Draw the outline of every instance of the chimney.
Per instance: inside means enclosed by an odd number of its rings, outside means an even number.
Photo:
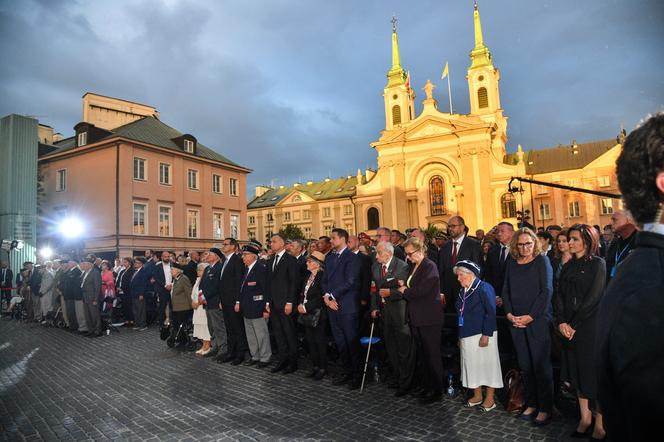
[[[257,198],[263,195],[267,192],[272,189],[271,187],[263,185],[257,185],[255,189],[255,197]]]
[[[375,176],[376,172],[371,169],[366,169],[365,174],[366,178],[366,182],[368,182]]]

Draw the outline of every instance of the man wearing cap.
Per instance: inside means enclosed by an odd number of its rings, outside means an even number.
[[[244,274],[244,265],[238,251],[239,245],[236,239],[232,238],[226,238],[222,244],[222,251],[224,255],[220,277],[221,299],[223,315],[226,327],[228,338],[228,355],[222,359],[216,359],[221,363],[232,361],[231,365],[238,365],[243,362],[248,351],[248,346],[245,333],[244,320],[242,314],[235,311],[234,307],[239,300],[240,287]]]
[[[130,283],[130,293],[132,300],[132,306],[135,325],[133,329],[136,330],[142,331],[147,329],[146,318],[146,297],[151,276],[144,267],[147,260],[143,257],[138,256],[134,260],[134,268],[135,270]]]
[[[213,339],[214,344],[211,352],[206,355],[211,356],[217,354],[217,359],[223,361],[227,359],[228,355],[228,344],[226,326],[223,315],[221,300],[221,274],[223,253],[218,248],[214,247],[209,249],[209,253],[206,258],[208,265],[204,272],[199,286],[203,293],[209,332]]]
[[[371,296],[371,318],[376,318],[380,315],[382,319],[382,327],[385,344],[389,359],[394,372],[394,379],[391,386],[399,388],[395,395],[399,397],[405,395],[411,387],[415,363],[415,350],[411,333],[406,314],[406,302],[398,288],[398,280],[407,281],[409,272],[407,264],[394,256],[394,245],[387,242],[380,242],[376,248],[376,260],[372,268],[372,278],[378,291]]]
[[[99,299],[101,292],[101,275],[93,268],[95,263],[88,261],[83,261],[81,264],[82,275],[80,284],[85,310],[86,321],[88,324],[88,336],[93,337],[101,336],[102,332],[101,327],[101,320],[99,308]]]
[[[241,284],[239,301],[235,304],[235,311],[243,314],[246,336],[252,358],[244,363],[249,366],[256,365],[260,368],[266,367],[269,363],[272,354],[267,321],[270,315],[269,298],[266,288],[267,280],[267,269],[257,260],[261,250],[261,245],[252,242],[243,247],[242,260],[246,267]]]
[[[332,230],[331,240],[334,251],[327,256],[325,262],[326,270],[323,277],[322,286],[324,293],[324,301],[328,311],[331,331],[343,364],[341,375],[333,381],[333,385],[341,385],[349,383],[352,390],[360,387],[361,380],[360,371],[360,352],[358,334],[360,304],[359,293],[359,280],[360,264],[357,256],[347,248],[348,233],[345,229],[336,228]]]
[[[283,370],[284,375],[297,371],[297,340],[293,318],[293,305],[297,302],[298,296],[300,277],[297,265],[297,261],[292,255],[288,254],[285,248],[285,239],[279,233],[272,235],[270,246],[273,254],[267,264],[268,275],[267,282],[270,304],[270,318],[272,329],[276,339],[278,350],[278,363],[270,372],[275,373]]]

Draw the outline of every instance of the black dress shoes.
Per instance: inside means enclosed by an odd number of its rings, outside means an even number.
[[[361,379],[353,379],[349,384],[348,386],[349,390],[355,390],[360,389],[362,382],[361,384]]]
[[[287,364],[284,362],[280,362],[274,367],[269,371],[272,373],[276,373],[283,370],[287,367]]]
[[[245,366],[252,366],[258,364],[260,365],[259,361],[251,359],[249,359],[242,364]]]
[[[231,365],[235,366],[239,365],[244,361],[240,358],[235,358],[231,363]]]
[[[319,371],[318,367],[314,367],[312,370],[307,373],[306,377],[313,378],[318,372]]]
[[[351,376],[349,375],[342,375],[336,378],[332,381],[332,385],[338,386],[339,385],[343,385],[347,383],[351,380]]]
[[[410,388],[399,388],[394,394],[395,397],[402,397],[406,395],[410,392]]]
[[[390,389],[398,389],[399,387],[399,383],[396,381],[390,381],[389,383],[388,381],[387,387]]]
[[[552,418],[552,414],[548,414],[546,418],[541,420],[536,419],[536,418],[532,421],[532,425],[536,427],[542,427],[547,425],[551,422]]]
[[[293,365],[289,365],[281,372],[284,374],[289,374],[294,372],[297,370],[297,366]]]
[[[234,357],[230,354],[226,353],[224,354],[220,354],[216,357],[216,361],[221,364],[234,360]]]
[[[257,368],[261,369],[267,367],[269,364],[269,362],[258,362],[257,367]]]
[[[314,380],[319,381],[323,379],[326,375],[326,370],[318,370],[316,374],[313,377]]]
[[[423,405],[427,405],[442,400],[442,392],[438,392],[432,391],[423,397],[419,399],[419,403]]]

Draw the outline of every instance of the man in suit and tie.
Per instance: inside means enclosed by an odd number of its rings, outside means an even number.
[[[130,286],[133,275],[135,271],[133,258],[129,257],[122,258],[122,265],[116,277],[115,282],[118,294],[121,301],[122,310],[124,322],[128,326],[134,323],[132,307],[131,290]]]
[[[161,255],[161,261],[154,266],[152,275],[154,279],[154,288],[158,301],[158,319],[160,326],[168,322],[169,320],[169,313],[168,311],[170,302],[172,285],[171,264],[171,253],[168,251],[163,251]]]
[[[258,369],[268,366],[272,353],[269,333],[267,322],[270,316],[269,296],[267,290],[267,270],[258,259],[261,249],[261,245],[255,241],[243,246],[242,258],[245,268],[243,278],[241,282],[239,298],[235,306],[235,312],[243,314],[248,345],[252,358],[244,363],[248,366],[257,365]]]
[[[360,263],[356,255],[347,248],[348,233],[345,229],[336,228],[332,230],[331,241],[334,250],[327,257],[325,261],[326,270],[323,277],[322,286],[324,293],[324,301],[328,309],[329,320],[332,334],[343,363],[342,374],[333,381],[333,385],[342,385],[350,382],[350,389],[358,389],[361,383],[360,368],[360,351],[358,338],[359,312],[360,303],[359,296],[359,283]]]
[[[406,302],[398,288],[398,280],[407,281],[409,272],[407,264],[394,256],[394,249],[392,243],[382,242],[376,246],[376,260],[372,268],[372,277],[376,287],[376,292],[371,297],[371,314],[373,318],[381,317],[383,334],[385,345],[395,377],[394,384],[398,389],[394,396],[400,397],[406,394],[410,390],[415,366],[415,349],[409,325],[407,321]]]
[[[455,313],[455,300],[461,287],[457,279],[452,270],[458,261],[466,260],[470,260],[476,263],[481,263],[482,252],[480,243],[472,238],[467,237],[467,230],[464,219],[460,216],[452,216],[448,222],[448,230],[450,239],[439,252],[438,266],[441,285],[441,292],[445,297],[446,313]]]
[[[510,323],[505,318],[505,314],[502,308],[502,293],[507,265],[508,261],[512,259],[509,252],[510,243],[514,234],[514,227],[510,222],[503,221],[498,224],[495,229],[495,234],[497,242],[489,250],[486,261],[482,270],[482,278],[487,282],[493,286],[496,296],[496,309],[498,340],[498,344],[501,351],[507,351],[511,349]]]
[[[132,306],[135,325],[134,330],[142,331],[147,330],[146,315],[146,298],[150,283],[151,275],[144,265],[147,260],[143,257],[139,256],[134,259],[134,273],[130,282],[130,290],[132,301]]]
[[[306,265],[307,258],[306,247],[306,242],[302,239],[296,239],[292,241],[290,253],[292,256],[296,258],[298,267],[298,273],[300,276],[300,280],[297,286],[299,291],[301,290],[306,276],[308,272]]]
[[[192,285],[195,284],[197,277],[197,267],[200,261],[200,255],[198,251],[189,251],[189,262],[185,265],[184,270],[184,274],[189,278]]]
[[[371,301],[370,299],[371,295],[372,269],[373,260],[371,256],[360,253],[359,248],[360,244],[358,236],[350,235],[348,242],[348,247],[357,257],[360,266],[359,279],[360,307],[359,316],[360,320],[359,332],[362,334],[369,332],[370,324],[370,315],[369,313]]]
[[[228,359],[228,338],[222,309],[221,298],[221,274],[223,253],[218,248],[214,247],[210,249],[206,259],[209,265],[204,272],[199,287],[202,292],[205,299],[205,307],[208,324],[209,333],[213,337],[214,343],[212,350],[207,356],[217,355],[217,360],[222,362]]]
[[[77,331],[88,332],[87,325],[83,314],[80,281],[81,272],[77,261],[72,259],[68,263],[68,267],[66,272],[63,276],[61,283],[65,305],[67,312],[69,330],[73,332]]]
[[[85,309],[86,321],[88,324],[88,332],[87,336],[92,337],[97,337],[102,335],[100,311],[99,308],[99,300],[101,292],[101,276],[99,272],[93,269],[94,263],[84,260],[81,264],[82,275],[80,285]]]
[[[295,332],[295,325],[293,319],[293,307],[298,300],[300,277],[297,261],[294,257],[286,252],[285,243],[285,238],[279,234],[274,234],[271,238],[270,246],[273,253],[267,264],[268,275],[267,281],[270,303],[270,318],[272,329],[276,339],[278,350],[278,363],[270,372],[275,373],[283,370],[283,374],[288,374],[297,370],[297,340]]]
[[[246,337],[243,317],[241,313],[235,312],[235,304],[239,301],[240,287],[244,275],[245,267],[242,261],[241,255],[238,254],[239,245],[236,239],[232,238],[226,238],[222,244],[222,251],[224,258],[220,274],[220,283],[222,312],[226,327],[228,339],[228,349],[227,356],[222,359],[217,361],[221,363],[232,361],[231,365],[238,365],[244,361],[248,348]]]

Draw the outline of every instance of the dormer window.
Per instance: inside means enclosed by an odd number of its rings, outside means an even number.
[[[80,132],[78,135],[77,141],[77,145],[80,147],[86,145],[87,143],[87,132]]]
[[[194,154],[194,142],[191,140],[184,139],[184,148],[185,152]]]

